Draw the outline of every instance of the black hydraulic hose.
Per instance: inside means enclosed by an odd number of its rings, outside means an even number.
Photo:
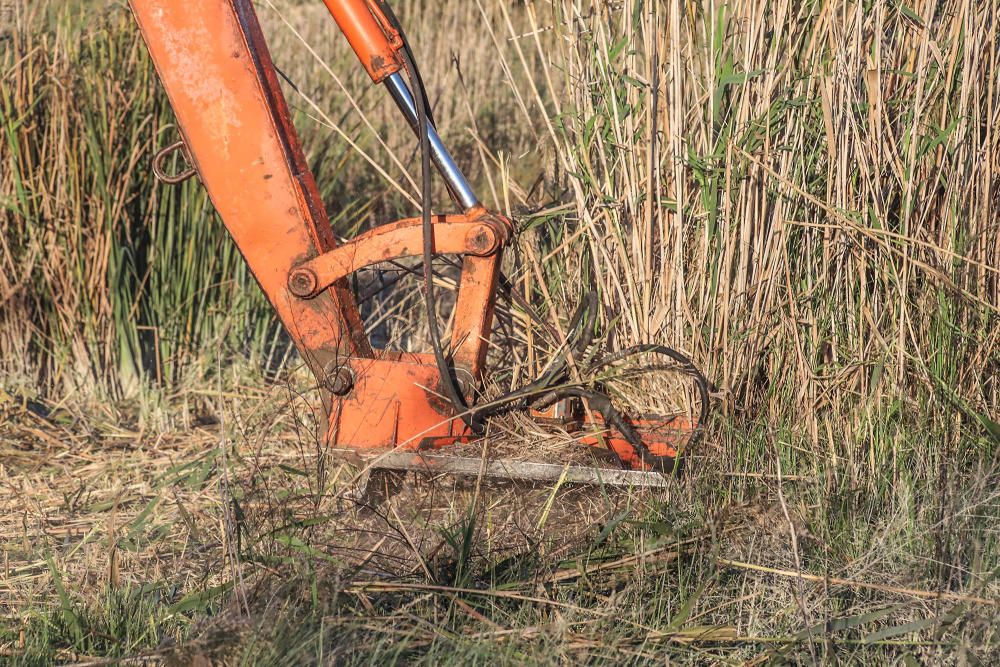
[[[416,79],[413,83],[414,87],[419,87],[424,94],[424,107],[428,122],[433,126],[437,126],[430,103],[426,95],[426,88],[415,57],[412,51],[409,41],[401,23],[395,14],[390,5],[382,0],[378,0],[379,9],[399,35],[402,41],[404,64],[408,61],[408,76],[412,79]]]
[[[670,347],[656,344],[642,344],[627,348],[603,358],[588,367],[588,373],[592,374],[618,361],[643,354],[654,354],[668,357],[681,365],[683,373],[693,378],[698,389],[700,408],[697,424],[688,443],[689,447],[697,443],[704,431],[710,408],[710,383],[703,373],[696,367],[689,357]],[[654,366],[643,370],[650,371],[659,370],[663,368]]]
[[[633,448],[642,462],[651,468],[666,473],[672,471],[675,465],[674,457],[654,455],[643,441],[641,435],[623,414],[615,407],[607,394],[578,384],[560,386],[547,390],[566,378],[565,373],[547,375],[493,402],[488,410],[483,410],[482,415],[491,416],[516,409],[543,408],[565,398],[579,398],[585,400],[589,408],[601,414],[607,427],[620,433]],[[699,441],[704,431],[710,408],[710,386],[708,380],[694,365],[689,358],[676,350],[667,346],[652,344],[644,344],[631,347],[603,358],[588,368],[588,373],[608,366],[616,362],[641,354],[654,354],[668,357],[681,365],[681,372],[693,378],[698,389],[700,408],[696,426],[686,444],[690,448]],[[647,366],[638,372],[650,372],[669,369],[664,366]],[[565,370],[566,363],[562,359],[557,367],[559,371]],[[628,467],[625,462],[618,458],[623,467]]]
[[[426,92],[416,72],[416,68],[407,50],[400,53],[411,84],[418,120],[418,131],[421,161],[421,193],[423,244],[422,249],[424,298],[432,347],[441,380],[441,387],[446,397],[469,428],[478,435],[484,431],[483,425],[472,418],[468,411],[468,407],[453,375],[453,371],[441,345],[440,331],[436,317],[436,300],[433,282],[433,258],[434,254],[433,227],[431,216],[431,160],[428,133],[429,126],[426,110]]]
[[[589,347],[593,339],[594,331],[592,316],[597,303],[597,293],[591,290],[578,307],[570,324],[565,352],[550,367],[543,376],[519,388],[490,401],[489,405],[473,410],[473,419],[482,424],[490,417],[516,410],[527,409],[549,392],[550,388],[565,381],[568,376],[567,370],[569,355],[576,359]]]

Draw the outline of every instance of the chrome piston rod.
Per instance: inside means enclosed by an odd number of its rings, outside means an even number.
[[[480,204],[473,189],[448,151],[433,125],[428,124],[428,137],[432,161],[448,185],[450,191],[464,210],[468,210]],[[385,79],[385,84],[395,102],[415,132],[417,131],[418,117],[415,102],[410,90],[400,73],[396,72]]]

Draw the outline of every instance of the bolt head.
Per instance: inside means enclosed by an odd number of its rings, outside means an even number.
[[[478,225],[469,232],[467,239],[467,248],[469,253],[479,256],[487,256],[493,254],[496,250],[498,245],[496,235],[493,229],[486,225]]]
[[[289,278],[289,290],[298,297],[305,297],[311,295],[315,290],[318,282],[314,273],[308,269],[297,269],[292,272]]]
[[[334,395],[343,396],[347,394],[353,389],[354,383],[354,375],[350,368],[346,367],[341,367],[328,376],[326,386]]]

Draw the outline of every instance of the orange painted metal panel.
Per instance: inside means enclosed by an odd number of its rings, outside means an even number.
[[[349,359],[346,364],[356,381],[349,394],[334,402],[334,417],[330,422],[329,440],[354,448],[383,448],[401,446],[411,449],[419,448],[425,438],[431,438],[463,435],[468,431],[461,419],[455,417],[454,410],[439,387],[440,375],[431,355],[409,354],[394,354],[385,359]]]
[[[475,378],[479,378],[484,368],[494,313],[496,291],[500,273],[500,265],[499,256],[481,257],[466,255],[463,259],[459,290],[454,311],[452,339],[452,353],[455,367],[465,369]]]
[[[650,454],[665,460],[677,460],[696,428],[697,424],[682,414],[667,418],[654,418],[636,419],[632,423]],[[616,430],[608,431],[600,414],[594,412],[593,421],[584,424],[585,431],[581,434],[580,443],[594,447],[611,449],[623,463],[633,470],[651,470],[651,466],[647,465],[632,445]],[[604,431],[592,431],[595,427]]]

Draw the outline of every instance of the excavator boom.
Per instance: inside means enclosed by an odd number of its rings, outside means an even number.
[[[384,454],[390,450],[436,449],[477,438],[490,411],[474,406],[485,365],[504,250],[515,232],[510,220],[484,208],[436,131],[403,30],[387,5],[379,0],[323,0],[372,81],[383,86],[419,139],[423,164],[423,209],[419,216],[382,225],[338,245],[305,157],[251,0],[129,0],[133,12],[176,117],[182,139],[154,159],[158,175],[169,151],[183,150],[256,279],[324,394],[327,444],[382,457],[397,467],[409,459]],[[409,257],[423,257],[427,313],[433,319],[433,293],[428,260],[442,253],[459,255],[461,270],[450,341],[442,347],[432,320],[433,354],[376,349],[366,334],[349,277],[359,270]],[[677,438],[647,438],[609,407],[582,441],[611,449],[626,468],[641,470],[670,468],[679,448]],[[430,164],[437,167],[459,211],[452,214],[430,215]],[[580,421],[580,405],[603,405],[592,390],[580,390],[551,398],[547,404],[577,404],[572,420]],[[436,455],[410,463],[458,473],[470,466],[461,462],[448,465]],[[506,402],[521,409],[535,408],[532,392],[514,393]],[[549,395],[557,375],[552,373],[536,393]],[[637,475],[605,475],[632,484]],[[598,479],[584,469],[573,478]],[[529,471],[536,477],[549,469],[542,465]],[[187,177],[162,175],[168,183]]]

